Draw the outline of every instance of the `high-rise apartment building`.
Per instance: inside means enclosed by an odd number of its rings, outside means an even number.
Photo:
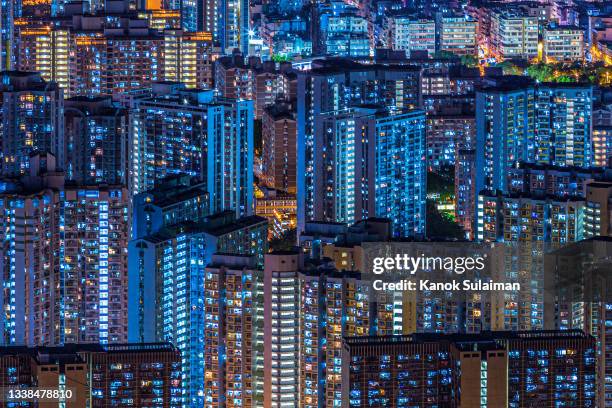
[[[483,189],[507,191],[507,182],[506,177],[510,168],[518,161],[533,161],[534,98],[532,85],[513,77],[514,82],[507,81],[497,86],[484,87],[476,93],[476,178],[475,194]]]
[[[204,188],[209,194],[209,209],[211,213],[232,209],[239,215],[250,215],[253,209],[253,101],[236,99],[216,98],[212,90],[186,90],[176,84],[161,83],[154,86],[154,96],[137,99],[131,112],[130,135],[130,147],[133,151],[130,168],[132,177],[130,188],[135,193],[151,190],[157,181],[174,174],[187,174],[205,183]]]
[[[483,192],[478,196],[477,211],[478,212],[476,238],[480,240],[495,242],[501,240],[508,242],[549,242],[561,244],[566,244],[584,239],[585,202],[583,199],[571,198],[545,198],[534,196],[491,195]]]
[[[19,70],[38,72],[45,80],[56,82],[68,95],[70,90],[70,60],[69,56],[71,43],[70,30],[63,28],[53,28],[49,25],[40,25],[30,24],[15,27],[17,37],[18,41],[16,45],[16,65]]]
[[[612,167],[612,125],[604,126],[606,125],[597,125],[593,124],[592,141],[593,165],[600,167]]]
[[[395,407],[410,405],[418,406],[433,404],[449,406],[522,407],[537,401],[544,405],[564,403],[570,405],[591,406],[595,404],[596,361],[594,338],[577,330],[564,331],[492,332],[474,335],[424,335],[345,338],[342,358],[346,366],[343,376],[342,407],[378,406]]]
[[[28,175],[14,182],[7,181],[7,187],[1,195],[0,206],[3,245],[1,251],[3,286],[15,288],[9,296],[3,298],[3,307],[12,312],[2,315],[2,344],[49,345],[60,345],[68,343],[119,343],[127,341],[127,290],[128,193],[125,187],[108,185],[81,186],[64,183],[64,174],[57,170],[54,156],[49,154],[32,156]]]
[[[436,50],[436,32],[435,21],[426,19],[421,19],[400,15],[392,15],[387,18],[387,45],[394,50],[404,50],[409,55],[414,52],[426,52],[429,57],[433,56]]]
[[[263,113],[262,124],[262,168],[263,182],[267,185],[271,187],[295,194],[296,190],[296,160],[297,126],[294,113],[290,108],[288,104],[276,104],[265,109]]]
[[[491,55],[501,60],[517,58],[530,59],[538,56],[538,41],[539,27],[538,16],[531,16],[523,11],[515,9],[503,9],[492,12],[491,19],[491,24],[490,51]]]
[[[204,385],[205,407],[252,407],[262,403],[263,395],[263,302],[263,271],[257,268],[254,256],[218,254],[213,256],[211,264],[206,267],[204,283],[205,322],[204,343]]]
[[[212,88],[213,76],[213,63],[218,51],[213,47],[211,34],[207,32],[186,32],[174,29],[159,30],[151,27],[149,21],[132,16],[128,13],[118,17],[109,10],[107,15],[100,11],[96,14],[75,14],[68,24],[65,19],[54,18],[42,24],[33,23],[19,27],[16,32],[16,66],[19,70],[39,72],[46,81],[56,81],[68,96],[112,96],[116,99],[123,93],[151,86],[152,82],[165,80],[184,82],[188,88]]]
[[[350,57],[359,58],[370,57],[373,53],[373,45],[368,20],[358,14],[356,9],[354,10],[350,9],[343,13],[327,16],[321,24],[325,25],[324,38],[325,54],[332,56]]]
[[[2,99],[2,107],[0,115],[2,140],[1,139],[2,176],[17,176],[29,174],[30,153],[37,151],[52,153],[56,158],[59,168],[63,168],[65,151],[64,140],[64,98],[62,89],[55,82],[47,82],[41,78],[40,74],[32,72],[6,71],[1,73],[0,95]]]
[[[206,399],[205,392],[219,392],[219,384],[205,376],[206,364],[212,364],[212,359],[205,361],[206,345],[211,345],[201,340],[215,329],[213,313],[219,313],[212,304],[205,301],[207,288],[212,290],[213,278],[206,270],[216,253],[253,256],[255,265],[262,265],[264,254],[267,250],[267,232],[268,224],[265,218],[254,216],[237,219],[234,212],[229,211],[207,217],[201,222],[181,221],[165,226],[145,237],[132,240],[129,244],[129,271],[128,288],[130,305],[128,313],[129,329],[129,341],[136,342],[170,341],[181,351],[182,369],[183,403],[189,406],[207,406],[215,401]],[[168,215],[180,213],[179,207],[187,209],[191,200],[185,200],[182,205],[174,207],[177,211],[161,211]],[[222,405],[224,395],[216,394],[219,399],[215,402]],[[228,364],[239,362],[227,360]]]
[[[265,254],[263,287],[264,295],[264,356],[263,407],[268,408],[295,407],[300,406],[299,391],[300,370],[299,363],[300,353],[298,340],[300,336],[299,321],[300,311],[299,272],[303,267],[303,260],[301,255],[296,253],[276,253]]]
[[[612,182],[593,182],[586,185],[586,198],[585,221],[585,238],[601,236],[612,236]]]
[[[7,387],[16,388],[30,387],[44,389],[53,389],[66,393],[71,392],[71,397],[63,401],[58,399],[40,403],[60,405],[70,408],[80,408],[86,406],[101,408],[109,406],[129,404],[135,406],[153,406],[161,408],[182,408],[180,393],[180,352],[170,344],[158,343],[155,344],[127,344],[107,345],[91,344],[69,345],[61,347],[46,347],[30,348],[19,346],[3,348],[0,354],[0,379]],[[25,402],[27,407],[35,402]]]
[[[110,97],[73,97],[64,101],[64,116],[66,157],[65,170],[67,179],[72,180],[80,184],[98,184],[102,183],[127,185],[128,177],[128,114],[126,110],[113,105]]]
[[[459,55],[476,55],[477,49],[476,39],[477,21],[467,16],[461,15],[445,15],[441,13],[436,17],[437,27],[437,49],[441,51],[447,51]]]
[[[468,239],[474,239],[474,223],[476,206],[475,179],[475,149],[458,149],[456,153],[455,162],[455,220],[464,230]]]
[[[164,58],[163,62],[164,76],[164,81],[183,82],[187,88],[198,88],[203,89],[212,88],[213,82],[213,65],[218,52],[213,46],[211,33],[205,32],[183,32],[179,30],[166,30],[164,33]]]
[[[366,108],[352,108],[320,114],[315,118],[314,139],[314,164],[311,177],[306,177],[306,189],[312,191],[312,200],[303,203],[313,210],[312,219],[350,224],[374,216],[391,218],[394,236],[412,236],[424,233],[425,179],[425,122],[424,113],[420,111],[392,114]]]
[[[535,133],[534,137],[535,161],[542,164],[550,164],[558,166],[567,166],[588,167],[592,166],[593,156],[591,143],[592,131],[592,113],[593,97],[591,85],[582,84],[543,84],[536,87],[534,106]]]
[[[584,198],[587,184],[592,181],[606,180],[606,170],[602,168],[588,168],[566,167],[533,164],[521,162],[511,169],[507,175],[509,192],[516,195],[527,194],[538,195],[542,197],[548,196],[561,197],[577,197]]]
[[[230,54],[234,49],[238,49],[242,52],[247,53],[248,47],[250,20],[250,16],[249,3],[244,0],[239,0],[228,2],[224,2],[220,0],[205,0],[201,1],[190,1],[186,4],[174,1],[177,6],[172,8],[182,9],[182,16],[183,28],[187,31],[204,31],[212,33],[213,41],[221,46],[221,50],[222,54]]]
[[[521,77],[508,77],[491,86],[486,85],[476,92],[476,193],[482,189],[508,191],[507,175],[518,162],[536,163],[545,165],[587,167],[592,166],[591,131],[592,91],[590,85],[558,84],[541,84],[535,86]]]
[[[474,116],[442,110],[438,112],[427,116],[426,127],[427,151],[427,166],[429,170],[438,170],[444,167],[454,166],[456,161],[457,150],[469,148],[474,145],[475,134],[476,132]]]
[[[612,351],[612,305],[609,301],[609,260],[612,253],[612,239],[608,236],[598,236],[568,245],[546,254],[544,263],[545,273],[549,282],[547,295],[554,299],[545,311],[547,328],[560,330],[577,329],[594,336],[596,340],[596,356],[597,360],[596,387],[588,391],[597,393],[596,406],[608,406],[612,401],[612,384],[606,380],[612,373],[612,362],[610,358]]]
[[[420,70],[408,66],[364,65],[349,62],[329,61],[309,71],[298,74],[297,123],[297,180],[298,202],[298,231],[302,231],[306,221],[316,220],[314,204],[316,200],[314,186],[321,181],[315,179],[315,160],[322,158],[317,155],[317,143],[315,143],[315,122],[321,124],[321,115],[365,104],[378,104],[386,106],[390,111],[400,112],[420,106]],[[405,142],[418,144],[417,138]],[[393,121],[393,116],[389,116],[389,121]],[[412,151],[416,156],[419,152]],[[386,154],[383,149],[380,154]]]
[[[547,62],[564,61],[583,61],[585,54],[584,31],[578,27],[568,26],[558,26],[554,27],[548,27],[544,29],[543,36],[543,56]]]
[[[205,184],[196,179],[183,174],[161,180],[154,189],[134,196],[132,200],[132,220],[131,239],[138,239],[155,233],[165,227],[169,227],[189,221],[196,223],[203,222],[210,213],[208,206],[208,193],[205,188]]]
[[[372,282],[363,278],[360,272],[348,271],[338,272],[335,268],[323,266],[312,270],[301,271],[298,275],[301,301],[300,306],[300,405],[305,407],[338,406],[342,403],[342,372],[345,368],[342,358],[342,341],[344,337],[364,336],[385,333],[387,323],[393,324],[393,313],[384,313],[380,311],[392,310],[393,303],[379,302],[378,295],[372,288]],[[382,325],[380,333],[378,324]]]
[[[281,63],[278,69],[274,61],[262,61],[257,57],[249,57],[245,62],[245,56],[238,51],[229,56],[225,56],[218,59],[215,64],[215,87],[222,97],[253,100],[255,107],[255,119],[261,119],[265,108],[274,104],[280,100],[285,101],[290,101],[296,98],[296,86],[295,75],[291,70],[290,63]]]

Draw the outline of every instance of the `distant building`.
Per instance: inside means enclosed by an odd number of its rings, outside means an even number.
[[[474,222],[476,213],[475,174],[475,149],[459,149],[456,154],[455,163],[455,220],[465,231],[468,239],[474,239]]]
[[[125,404],[127,394],[133,406],[145,406],[153,404],[161,408],[181,408],[180,370],[181,364],[179,351],[168,343],[155,343],[153,344],[120,344],[103,346],[96,344],[67,345],[63,347],[40,347],[36,348],[16,347],[0,347],[0,379],[5,386],[13,388],[32,387],[70,391],[73,397],[58,403],[68,408],[77,408],[88,406],[99,408]]]
[[[491,46],[490,53],[501,60],[514,58],[531,59],[538,56],[538,43],[539,25],[538,16],[531,16],[523,11],[515,10],[499,10],[496,12],[492,12],[491,21],[491,39],[490,37]]]
[[[419,19],[408,16],[398,15],[387,16],[388,46],[394,50],[405,50],[408,55],[413,52],[425,51],[429,57],[433,57],[436,50],[436,30],[435,21],[426,19]]]
[[[476,40],[477,21],[474,20],[467,16],[461,15],[447,15],[439,14],[437,17],[437,39],[438,43],[437,50],[450,52],[459,55],[476,55],[477,51]]]
[[[586,185],[586,203],[585,226],[585,238],[601,236],[612,236],[612,182],[593,182]]]
[[[544,49],[543,54],[546,60],[550,62],[559,61],[583,61],[585,54],[584,31],[578,27],[566,26],[559,26],[555,27],[548,27],[544,29],[543,38]]]
[[[373,51],[373,47],[369,27],[369,23],[367,19],[355,13],[346,12],[338,15],[332,15],[327,18],[327,26],[325,32],[325,49],[326,55],[332,56],[351,57],[368,57],[372,55]]]
[[[595,338],[578,331],[490,332],[474,335],[424,335],[348,338],[344,340],[342,359],[345,363],[342,383],[343,407],[380,406],[396,407],[410,405],[436,404],[454,406],[505,406],[517,408],[536,401],[546,404],[563,403],[570,405],[591,406],[595,404],[596,367]]]
[[[153,97],[138,98],[131,113],[130,130],[130,148],[132,152],[130,167],[132,176],[130,188],[134,194],[152,189],[159,180],[172,175],[185,174],[194,177],[205,184],[203,188],[209,193],[209,208],[211,213],[232,209],[239,215],[251,215],[253,208],[253,101],[215,97],[212,90],[187,90],[173,83],[162,83],[155,86]]]
[[[0,342],[6,345],[55,346],[71,343],[122,343],[127,341],[127,294],[125,290],[127,282],[128,196],[126,186],[105,184],[82,186],[64,182],[64,173],[57,169],[54,156],[50,154],[38,154],[31,157],[29,175],[15,180],[4,180],[5,188],[0,195],[0,260],[2,286],[14,288],[14,294],[2,298],[3,308],[12,312],[1,315],[2,332]]]
[[[0,119],[2,127],[1,172],[3,176],[17,176],[29,174],[30,153],[37,151],[53,153],[57,161],[58,168],[63,168],[65,163],[64,128],[64,93],[57,83],[45,81],[38,72],[5,71],[0,74],[2,78],[0,85],[1,108]]]
[[[296,162],[297,126],[295,118],[295,114],[288,105],[278,103],[265,109],[263,113],[262,126],[262,165],[263,183],[268,186],[294,194],[296,193],[296,172],[297,166]]]
[[[65,100],[64,105],[66,160],[65,170],[67,178],[81,184],[91,184],[102,183],[127,185],[128,179],[128,111],[113,105],[110,97],[74,97]]]
[[[93,15],[80,13],[68,14],[70,20],[54,17],[40,24],[32,23],[15,30],[15,65],[19,70],[38,71],[45,80],[57,82],[68,96],[112,96],[117,100],[123,93],[150,87],[154,81],[183,81],[188,88],[212,88],[213,73],[212,64],[219,51],[213,47],[213,39],[210,32],[187,32],[175,29],[161,31],[150,26],[152,21],[138,17],[123,9],[124,2],[116,2],[112,5],[122,4],[122,8],[114,11],[110,6],[103,12],[99,10]]]

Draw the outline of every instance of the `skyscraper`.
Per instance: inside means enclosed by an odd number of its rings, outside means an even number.
[[[342,358],[348,366],[343,375],[343,407],[379,406],[392,407],[433,404],[453,406],[506,406],[516,408],[531,404],[536,401],[544,405],[559,403],[581,406],[593,406],[595,402],[596,365],[595,360],[595,338],[578,330],[567,331],[491,332],[475,335],[425,335],[346,338]]]
[[[209,333],[220,328],[212,322],[219,313],[205,298],[213,296],[214,274],[207,275],[206,269],[216,253],[252,256],[255,263],[261,265],[264,254],[267,250],[267,219],[255,216],[237,219],[234,212],[229,211],[206,217],[202,222],[184,221],[177,219],[176,223],[165,226],[147,236],[132,240],[129,244],[129,266],[128,289],[130,303],[128,314],[130,342],[145,342],[170,341],[181,351],[182,369],[183,403],[191,407],[199,407],[212,402],[204,394],[208,392],[218,393],[222,384],[216,384],[205,375],[206,364],[213,364],[212,358],[205,362],[205,353],[213,353],[213,346],[201,340]],[[217,394],[220,400],[225,396]],[[174,212],[167,211],[168,216]]]
[[[81,184],[97,184],[102,183],[127,185],[128,177],[128,114],[126,110],[113,105],[110,97],[74,97],[66,100],[64,113],[65,131],[66,160],[65,169],[67,178]]]
[[[314,179],[315,169],[315,119],[319,118],[319,114],[324,114],[366,104],[380,104],[392,111],[400,111],[420,107],[420,71],[417,67],[404,66],[362,65],[347,61],[330,60],[322,62],[320,67],[298,74],[297,123],[297,180],[298,202],[298,231],[302,231],[306,221],[315,220],[315,185],[318,181]]]
[[[331,221],[350,224],[374,216],[391,218],[394,236],[413,236],[425,233],[425,165],[425,117],[422,111],[388,113],[374,108],[351,108],[318,114],[314,119],[313,156],[312,173],[302,175],[300,182],[304,183],[305,190],[312,193],[304,203],[313,212],[309,220]]]
[[[263,352],[263,306],[261,302],[263,298],[263,271],[257,267],[254,257],[243,255],[230,255],[220,254],[213,256],[212,261],[206,268],[205,287],[204,291],[205,313],[204,349],[205,383],[204,390],[206,406],[229,407],[248,407],[255,406],[262,400]]]
[[[28,174],[29,158],[30,153],[36,151],[52,153],[56,157],[58,168],[64,168],[64,106],[63,91],[56,83],[44,81],[38,73],[30,72],[9,71],[1,73],[0,95],[2,99],[1,119],[2,147],[2,174],[6,176],[16,176]]]
[[[515,163],[520,161],[533,162],[535,158],[533,142],[534,110],[534,103],[533,86],[523,78],[509,77],[504,82],[491,86],[485,86],[476,93],[476,131],[475,156],[476,160],[475,189],[476,195],[482,189],[507,191],[507,183],[506,176],[509,170]]]
[[[534,163],[564,167],[573,166],[586,168],[592,166],[593,160],[591,137],[592,91],[590,85],[574,84],[532,84],[521,77],[506,77],[493,84],[485,84],[476,94],[476,193],[482,189],[508,191],[506,174],[520,162]]]
[[[263,113],[262,126],[262,171],[265,184],[275,188],[283,190],[290,193],[295,194],[296,190],[296,153],[297,133],[295,117],[287,104],[279,104],[266,108]]]
[[[214,97],[213,91],[176,89],[176,84],[161,83],[154,86],[154,96],[137,99],[131,115],[130,132],[130,142],[133,153],[131,165],[132,178],[130,188],[135,193],[147,191],[155,186],[156,181],[174,174],[187,174],[205,183],[204,188],[209,194],[209,209],[211,214],[231,208],[239,215],[250,215],[253,209],[253,102],[249,101]]]
[[[214,42],[220,45],[222,54],[230,54],[234,49],[238,49],[244,53],[248,53],[248,36],[250,25],[249,5],[248,1],[242,0],[223,1],[219,0],[203,0],[199,2],[192,0],[182,7],[183,21],[183,27],[188,31],[204,31],[212,33]]]
[[[11,295],[2,299],[4,307],[14,312],[2,316],[2,340],[3,344],[58,345],[69,343],[117,343],[127,341],[127,281],[128,195],[125,187],[108,185],[81,186],[64,183],[64,174],[57,170],[54,156],[49,154],[32,156],[28,175],[13,182],[7,181],[7,187],[1,195],[0,220],[2,227],[1,267],[4,287],[14,287]]]
[[[535,146],[535,161],[541,164],[550,164],[558,166],[564,166],[589,167],[593,165],[593,156],[591,140],[592,134],[592,110],[593,98],[591,85],[581,84],[541,84],[536,87],[534,106],[535,132],[534,142]]]
[[[264,393],[263,406],[267,408],[295,407],[299,406],[299,354],[299,309],[298,273],[303,265],[302,256],[296,253],[273,253],[265,255],[264,279],[263,283],[264,295],[264,374],[263,389]]]

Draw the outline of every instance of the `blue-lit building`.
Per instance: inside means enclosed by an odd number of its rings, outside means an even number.
[[[595,338],[578,330],[567,331],[493,332],[471,335],[440,335],[418,334],[407,336],[354,337],[344,339],[342,359],[347,362],[348,369],[343,372],[342,391],[342,407],[382,406],[407,407],[432,405],[441,406],[454,406],[458,401],[463,406],[509,407],[516,408],[529,406],[535,402],[548,406],[568,406],[595,407],[596,368]]]
[[[392,114],[373,108],[350,108],[320,114],[315,118],[314,135],[314,166],[312,176],[307,182],[306,187],[313,190],[313,199],[309,204],[313,209],[313,219],[319,221],[337,222],[349,224],[372,217],[388,217],[392,222],[393,236],[402,237],[424,234],[425,220],[426,171],[425,154],[425,114],[421,111]]]
[[[534,130],[535,160],[538,163],[565,167],[572,166],[586,168],[594,165],[594,159],[592,141],[592,109],[593,101],[592,88],[590,84],[552,83],[546,83],[537,85],[535,93],[534,110],[535,126]]]
[[[535,159],[534,144],[533,116],[534,110],[534,89],[532,84],[520,77],[508,77],[505,82],[484,87],[476,93],[476,117],[475,170],[476,195],[482,189],[507,191],[507,175],[510,168],[520,161],[531,162]]]
[[[317,139],[315,131],[316,123],[331,112],[340,111],[350,108],[373,104],[381,105],[391,112],[400,112],[420,106],[420,69],[408,66],[363,65],[343,60],[320,61],[312,70],[298,73],[297,124],[297,181],[298,203],[298,231],[303,231],[307,221],[320,221],[315,206],[317,199],[315,186],[322,182],[316,179],[316,161],[321,159],[321,138]],[[368,149],[372,152],[372,146]]]
[[[0,322],[0,342],[5,345],[52,346],[74,343],[122,343],[127,341],[127,299],[124,295],[127,282],[128,190],[122,185],[97,185],[81,186],[64,182],[65,174],[57,169],[54,156],[50,154],[32,155],[28,176],[6,181],[0,197],[0,242],[0,281],[6,295],[1,296],[2,307],[11,313],[2,314]]]
[[[199,0],[177,1],[175,0],[171,3],[176,3],[172,8],[181,10],[183,28],[187,31],[204,31],[212,33],[213,41],[221,47],[222,54],[229,54],[236,48],[246,54],[248,51],[250,20],[249,11],[249,2],[246,0],[226,1],[220,0]]]
[[[161,180],[155,189],[135,195],[132,201],[132,239],[138,239],[154,233],[165,227],[170,227],[180,223],[189,221],[197,223],[204,221],[206,216],[210,215],[208,205],[208,193],[204,188],[205,184],[187,175],[183,174]]]
[[[65,169],[67,178],[80,184],[97,184],[102,183],[127,185],[128,155],[127,147],[128,131],[128,115],[126,109],[113,105],[110,97],[73,97],[65,101],[64,121],[65,133],[66,159]]]
[[[9,70],[13,69],[14,63],[13,47],[14,45],[14,20],[17,15],[19,17],[20,1],[10,0],[0,0],[0,70]]]
[[[237,219],[233,211],[226,212],[206,217],[201,223],[180,220],[172,225],[164,226],[144,237],[132,240],[128,246],[128,297],[129,301],[128,316],[128,338],[130,342],[148,342],[165,341],[172,342],[181,352],[183,373],[182,377],[184,403],[192,408],[205,405],[205,344],[202,340],[205,336],[205,321],[213,311],[205,306],[205,287],[208,283],[206,269],[215,253],[246,255],[253,256],[256,265],[263,265],[263,256],[267,249],[267,219],[255,216],[245,217]],[[192,199],[186,199],[184,208]],[[172,214],[170,210],[163,214]]]
[[[174,83],[161,83],[154,86],[154,96],[138,99],[131,115],[130,133],[132,156],[130,165],[132,176],[130,188],[134,194],[153,189],[157,181],[172,175],[185,174],[194,177],[204,183],[203,189],[209,193],[208,207],[211,213],[232,209],[239,216],[252,214],[253,208],[253,101],[239,99],[217,98],[212,90],[186,90]]]
[[[29,155],[34,151],[48,152],[55,155],[59,168],[64,168],[64,99],[63,92],[56,83],[43,80],[39,74],[34,72],[6,71],[1,73],[0,94],[1,100],[0,123],[0,132],[2,136],[1,167],[1,174],[5,176],[18,176],[28,174],[28,168],[30,161]]]
[[[373,46],[369,31],[369,24],[367,20],[359,15],[355,11],[352,13],[346,12],[339,15],[323,16],[327,19],[321,18],[326,22],[321,24],[326,27],[324,32],[325,44],[325,53],[330,56],[353,57],[370,57],[373,53]]]
[[[476,92],[476,194],[482,189],[508,192],[507,175],[511,168],[522,162],[565,167],[572,166],[585,168],[594,165],[594,159],[591,139],[592,135],[592,90],[590,85],[554,83],[534,84],[524,77],[505,77],[484,86]]]
[[[393,115],[387,115],[377,118],[376,125],[375,216],[389,218],[392,223],[392,232],[394,237],[404,237],[421,236],[425,234],[426,218],[426,184],[427,178],[426,157],[425,122],[425,112],[418,110]]]

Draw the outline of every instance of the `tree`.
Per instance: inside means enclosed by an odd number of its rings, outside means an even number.
[[[271,251],[289,251],[295,249],[297,242],[297,231],[294,227],[294,229],[285,230],[280,238],[273,238],[269,243],[269,247]]]
[[[478,66],[478,59],[473,55],[463,55],[461,58],[461,63],[466,66],[472,68]]]

